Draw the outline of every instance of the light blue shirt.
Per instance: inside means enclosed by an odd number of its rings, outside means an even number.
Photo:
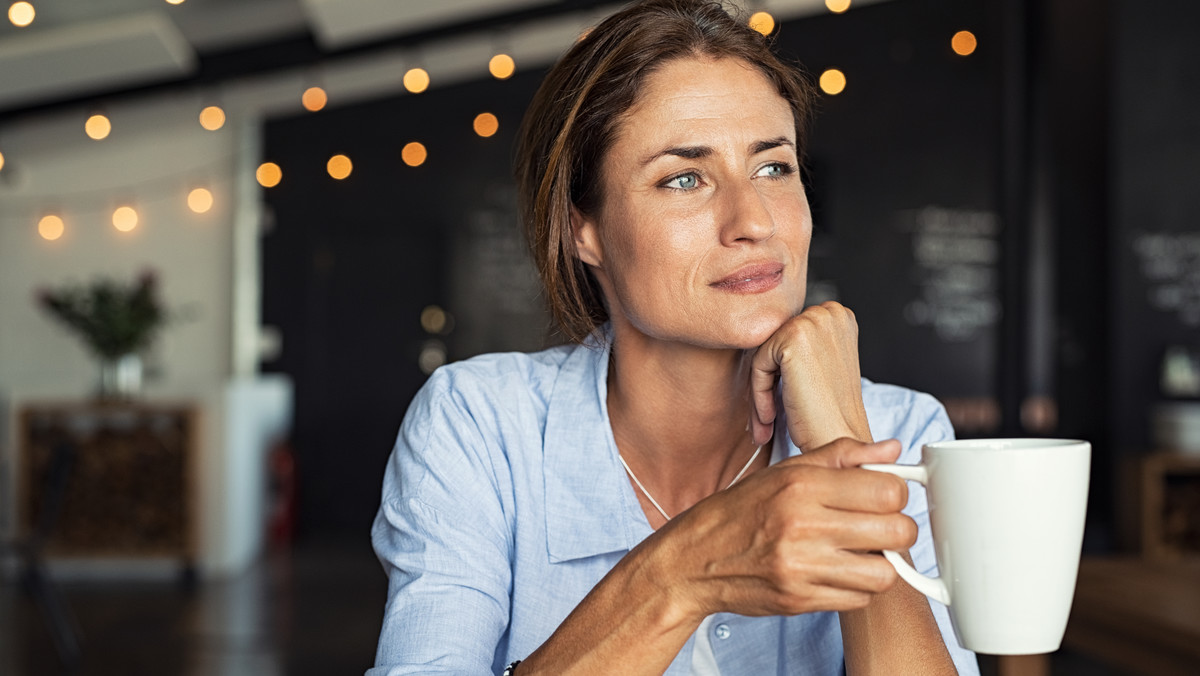
[[[389,577],[388,598],[372,676],[408,674],[497,675],[506,664],[531,654],[626,553],[653,532],[619,460],[606,408],[607,349],[595,341],[533,353],[488,354],[438,369],[410,405],[386,470],[381,505],[372,530],[373,546]],[[843,651],[837,613],[825,612],[786,617],[754,618],[725,613],[714,616],[708,635],[723,675],[843,674]],[[952,437],[952,428],[941,405],[928,395],[863,380],[863,394],[873,437],[899,439],[905,448],[900,462],[917,463],[923,443]],[[936,572],[923,488],[911,483],[907,513],[919,524],[920,538],[910,552],[919,571]],[[957,645],[945,607],[930,603],[960,674],[978,674],[975,656]],[[690,639],[665,673],[676,676],[689,674],[694,639]],[[780,421],[776,428],[775,457],[800,454]]]

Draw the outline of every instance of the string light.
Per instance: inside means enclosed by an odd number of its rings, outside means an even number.
[[[166,0],[167,3],[173,5],[179,5],[183,4],[186,0]]]
[[[331,157],[327,163],[327,171],[331,177],[337,180],[342,180],[348,177],[352,171],[352,162],[346,155],[338,154]]]
[[[225,111],[217,105],[211,105],[202,109],[199,116],[200,125],[205,129],[210,131],[214,131],[218,130],[224,126],[226,119]]]
[[[748,22],[749,27],[765,36],[770,34],[774,29],[776,24],[773,16],[769,13],[765,11],[759,11],[751,15]]]
[[[473,128],[476,134],[485,138],[493,136],[498,130],[498,119],[493,113],[485,112],[475,116],[473,123]]]
[[[832,13],[839,14],[846,12],[851,7],[851,0],[825,0],[825,5]]]
[[[430,83],[430,78],[427,72],[421,68],[412,68],[406,72],[403,78],[403,83],[406,90],[412,93],[420,93],[426,90]]]
[[[207,213],[212,208],[214,201],[211,191],[205,188],[195,188],[189,192],[187,199],[187,203],[190,210],[197,214]]]
[[[63,220],[57,215],[47,215],[39,220],[38,227],[39,234],[44,240],[53,241],[59,239],[64,232],[65,228]]]
[[[36,14],[35,8],[28,2],[22,1],[13,3],[8,10],[8,16],[11,23],[15,26],[23,28],[28,26],[34,21]]]
[[[448,318],[447,314],[440,306],[434,305],[429,305],[424,308],[420,315],[420,322],[423,328],[427,333],[438,334],[442,332],[446,327]]]
[[[85,123],[85,133],[91,138],[95,140],[102,140],[108,137],[111,132],[112,126],[110,121],[105,115],[96,113],[90,116]]]
[[[2,171],[5,163],[5,159],[3,154],[4,153],[0,152],[0,171]]]
[[[301,98],[303,107],[310,112],[317,112],[323,109],[327,105],[328,97],[324,89],[318,86],[313,86],[306,89],[303,93]]]
[[[114,210],[112,217],[112,225],[119,231],[124,232],[128,232],[137,227],[139,220],[138,214],[136,210],[129,206],[121,206]]]
[[[840,70],[834,69],[828,69],[822,73],[819,79],[819,87],[826,93],[830,95],[836,95],[840,93],[845,89],[847,81],[845,75]]]
[[[258,167],[256,171],[256,180],[263,188],[272,188],[278,185],[282,178],[282,171],[278,164],[271,162],[265,162]]]
[[[403,147],[401,154],[402,159],[404,163],[411,167],[415,167],[419,166],[425,162],[427,158],[427,151],[424,145],[418,142],[410,142]]]
[[[499,53],[492,57],[489,62],[489,72],[496,78],[502,80],[507,79],[513,75],[515,71],[515,63],[512,57],[507,54]]]
[[[977,49],[977,41],[975,35],[969,31],[963,30],[954,34],[951,41],[951,45],[954,52],[961,56],[966,56],[971,54]]]

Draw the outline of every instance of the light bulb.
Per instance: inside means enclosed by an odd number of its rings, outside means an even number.
[[[404,87],[411,93],[420,93],[426,90],[430,83],[430,78],[427,72],[421,68],[413,68],[406,72],[403,78]]]
[[[111,121],[104,114],[94,114],[87,119],[85,126],[85,133],[91,138],[95,140],[102,140],[108,137],[112,128]]]
[[[401,153],[402,159],[408,166],[414,167],[419,166],[425,162],[427,158],[427,151],[424,145],[418,142],[410,142],[404,146]]]

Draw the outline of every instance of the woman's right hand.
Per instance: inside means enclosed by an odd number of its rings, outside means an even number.
[[[880,549],[907,549],[916,541],[917,525],[900,511],[908,500],[905,482],[891,475],[854,468],[864,463],[892,463],[900,454],[900,444],[893,440],[870,444],[843,437],[814,450],[753,473],[735,486],[706,498],[665,525],[627,554],[576,608],[551,637],[523,663],[517,673],[558,675],[603,673],[662,674],[704,617],[722,611],[751,616],[782,615],[863,608],[896,581],[897,574],[881,555],[868,553]]]
[[[892,566],[876,552],[881,549],[906,550],[916,541],[917,527],[913,520],[899,512],[907,502],[907,485],[895,476],[854,468],[864,463],[894,463],[901,451],[899,442],[892,440],[870,444],[843,437],[822,447],[754,473],[730,489],[715,494],[673,520],[657,533],[654,558],[667,567],[660,570],[666,582],[678,585],[673,591],[696,621],[718,611],[755,616],[850,610],[865,607],[874,595],[889,589],[898,578]]]

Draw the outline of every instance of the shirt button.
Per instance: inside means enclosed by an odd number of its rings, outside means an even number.
[[[715,636],[719,639],[725,639],[729,638],[731,634],[731,630],[727,624],[722,623],[717,625],[714,630]]]

